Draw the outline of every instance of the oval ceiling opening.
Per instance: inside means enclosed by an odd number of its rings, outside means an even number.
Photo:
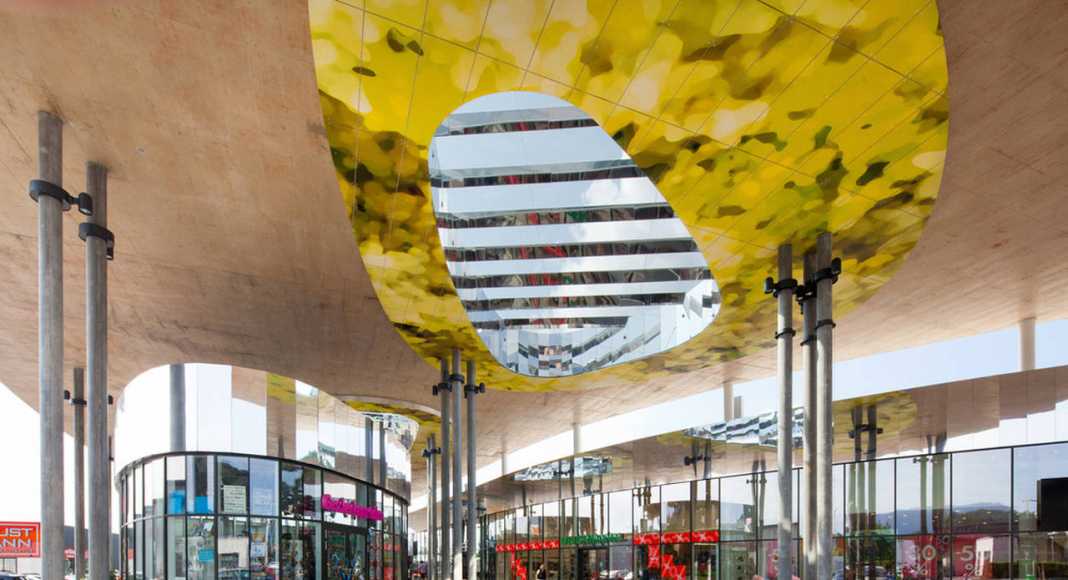
[[[561,99],[531,92],[504,92],[478,98],[453,111],[438,128],[431,143],[428,160],[437,225],[449,272],[472,325],[495,359],[506,368],[523,375],[543,377],[570,376],[662,353],[696,336],[714,320],[720,306],[719,290],[694,239],[660,192],[612,138],[586,113]]]

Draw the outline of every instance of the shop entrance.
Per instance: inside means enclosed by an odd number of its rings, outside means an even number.
[[[323,559],[326,575],[326,580],[367,580],[366,569],[366,563],[367,541],[365,532],[355,528],[325,524],[324,529],[323,547],[324,555]]]
[[[609,561],[607,548],[580,548],[578,551],[578,567],[577,580],[604,580],[608,578]]]

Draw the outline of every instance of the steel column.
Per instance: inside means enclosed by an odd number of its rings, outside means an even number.
[[[795,332],[793,328],[793,288],[797,285],[792,275],[792,248],[788,243],[778,248],[776,296],[778,304],[777,329],[776,336],[778,345],[779,401],[777,454],[778,486],[780,513],[777,534],[779,558],[779,578],[793,578],[793,493],[792,476],[793,454],[793,406],[792,395],[793,339]]]
[[[73,409],[74,451],[74,570],[75,579],[80,580],[85,577],[86,569],[86,562],[85,503],[85,417],[84,368],[74,368],[71,402]]]
[[[108,327],[107,242],[98,236],[86,236],[86,331],[87,341],[89,478],[89,579],[94,580],[108,580],[110,576],[110,521],[109,504],[111,489],[110,484],[110,463],[108,439],[108,361],[107,338]],[[91,161],[87,166],[87,193],[93,198],[94,210],[87,222],[107,229],[107,168]]]
[[[467,455],[467,549],[465,553],[467,574],[468,580],[475,580],[477,576],[477,568],[479,559],[478,526],[477,480],[476,415],[476,396],[481,390],[476,380],[476,366],[474,360],[467,360],[467,384],[464,390],[466,398]]]
[[[173,364],[169,366],[170,383],[169,387],[170,397],[170,451],[186,451],[186,417],[185,413],[186,401],[185,374],[184,364]]]
[[[386,448],[386,425],[384,420],[378,422],[378,429],[380,454],[378,459],[379,471],[379,483],[383,489],[387,488],[388,480],[388,468]]]
[[[436,496],[437,492],[436,470],[435,465],[437,452],[434,435],[427,437],[426,449],[423,454],[427,461],[427,476],[428,494],[427,509],[427,524],[428,536],[426,549],[427,555],[427,568],[428,580],[436,580],[437,575],[435,567],[436,553],[436,529],[437,525],[435,512],[437,504]]]
[[[452,477],[453,485],[451,522],[452,526],[452,556],[451,561],[453,580],[460,580],[463,575],[463,490],[462,467],[463,461],[461,417],[462,413],[462,403],[463,377],[461,371],[461,357],[459,349],[453,349],[452,354],[451,395],[453,428],[451,432],[452,436]]]
[[[441,577],[447,580],[452,578],[450,530],[451,466],[451,426],[451,385],[449,381],[448,361],[443,357],[440,361],[441,381],[437,387],[441,398],[441,419],[442,423],[441,434],[442,439],[440,471],[441,483],[441,491],[440,524],[441,532],[439,549],[440,553]]]
[[[818,498],[817,528],[818,538],[818,579],[831,578],[834,574],[832,531],[833,527],[833,484],[832,469],[834,436],[832,421],[833,388],[832,383],[833,358],[832,343],[833,334],[832,303],[833,278],[825,274],[831,267],[831,233],[823,233],[817,238],[816,261],[819,276],[816,287],[817,390],[817,476]]]
[[[64,423],[62,403],[63,391],[63,282],[62,219],[63,205],[59,199],[40,194],[38,201],[39,357],[40,469],[41,488],[40,493],[42,573],[43,580],[61,580],[64,576],[64,492],[63,471],[64,467],[63,438]],[[38,113],[38,174],[40,179],[62,188],[62,119],[43,111]]]
[[[373,485],[375,481],[375,474],[374,467],[375,463],[374,448],[375,420],[365,415],[365,422],[364,429],[365,435],[366,463],[366,480]]]
[[[802,509],[805,520],[804,537],[804,579],[809,580],[816,578],[817,568],[816,552],[817,522],[817,445],[816,428],[817,414],[815,325],[816,321],[816,310],[812,283],[815,272],[815,256],[810,252],[803,256],[803,282],[805,290],[800,297],[803,318],[802,347],[802,358],[804,362],[803,380],[805,397],[804,409],[803,462]]]

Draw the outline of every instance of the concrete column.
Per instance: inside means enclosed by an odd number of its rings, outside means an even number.
[[[65,567],[64,552],[63,409],[63,302],[62,201],[49,196],[39,195],[38,200],[39,377],[40,457],[41,567],[43,580],[63,580]],[[62,121],[49,112],[38,112],[38,174],[40,179],[62,188]]]
[[[793,441],[792,437],[793,427],[792,375],[793,361],[793,289],[787,286],[776,292],[778,307],[777,325],[779,397],[777,457],[778,485],[780,513],[777,533],[779,557],[779,577],[788,579],[793,577],[793,487],[792,483]],[[788,243],[778,248],[777,278],[779,282],[793,279],[792,248]]]
[[[832,387],[833,351],[832,295],[833,279],[823,275],[817,283],[816,296],[817,386],[817,480],[818,496],[817,535],[818,563],[817,578],[831,578],[834,574],[833,545],[832,540],[833,518],[833,484],[832,469],[834,436],[832,422],[833,391]],[[822,233],[817,240],[816,258],[817,268],[822,271],[831,267],[832,258],[831,237],[830,233]]]
[[[75,553],[74,566],[75,579],[80,580],[85,577],[86,569],[85,553],[86,549],[85,518],[85,460],[85,417],[84,368],[74,368],[71,403],[73,408],[74,449],[74,549]]]
[[[386,424],[384,420],[378,422],[378,431],[380,455],[378,459],[379,473],[379,485],[386,489],[388,482],[388,468],[386,448]]]
[[[184,364],[173,364],[169,366],[170,376],[170,445],[171,451],[186,451],[186,388]]]
[[[436,447],[434,435],[430,435],[427,440],[424,455],[427,461],[427,484],[428,488],[427,515],[427,523],[428,537],[426,549],[427,553],[427,568],[428,580],[436,580],[435,562],[436,558],[436,543],[435,539],[436,533],[436,503],[437,487],[435,463],[436,459]]]
[[[464,390],[466,396],[467,460],[467,545],[465,565],[467,570],[467,576],[469,580],[475,580],[477,575],[479,556],[478,529],[477,473],[476,418],[476,395],[480,392],[476,378],[476,366],[474,360],[467,360],[467,384]]]
[[[440,553],[441,576],[446,580],[452,580],[451,551],[451,529],[450,525],[451,515],[450,503],[452,494],[451,481],[451,406],[451,385],[449,381],[448,362],[443,357],[440,361],[441,381],[438,386],[441,399],[441,418],[442,422],[441,435],[441,460],[440,464],[441,492],[440,524],[441,532],[439,549]]]
[[[1020,353],[1020,370],[1025,371],[1034,370],[1036,363],[1036,345],[1035,330],[1036,320],[1033,316],[1019,321]]]
[[[110,576],[110,542],[111,538],[109,504],[111,490],[110,481],[110,461],[108,439],[108,360],[107,337],[108,327],[107,242],[99,237],[86,236],[86,321],[88,382],[89,502],[89,576],[91,580],[108,580]],[[91,161],[87,166],[87,192],[93,199],[94,211],[88,222],[107,229],[107,168]]]
[[[804,362],[804,372],[803,377],[805,398],[804,409],[803,454],[804,469],[803,469],[801,506],[805,517],[804,542],[804,579],[809,580],[816,578],[817,570],[816,550],[817,522],[817,447],[816,424],[818,415],[817,411],[815,326],[816,320],[816,307],[811,285],[815,271],[815,256],[810,252],[803,257],[803,278],[806,290],[801,302],[803,321],[802,358]]]
[[[461,426],[463,381],[461,370],[461,358],[459,349],[453,349],[452,356],[451,395],[453,428],[451,432],[452,436],[452,477],[453,485],[451,522],[452,526],[452,555],[451,564],[453,568],[453,580],[460,580],[463,575],[463,508],[462,504],[463,496],[462,466],[463,462],[462,437],[462,430]]]

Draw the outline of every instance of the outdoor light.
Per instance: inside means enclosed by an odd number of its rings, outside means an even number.
[[[45,195],[58,200],[62,205],[62,211],[68,211],[72,205],[76,205],[80,213],[87,216],[93,215],[93,201],[90,195],[84,192],[75,197],[71,195],[61,187],[48,181],[39,179],[35,180],[31,180],[29,186],[29,195],[36,203],[41,195]]]

